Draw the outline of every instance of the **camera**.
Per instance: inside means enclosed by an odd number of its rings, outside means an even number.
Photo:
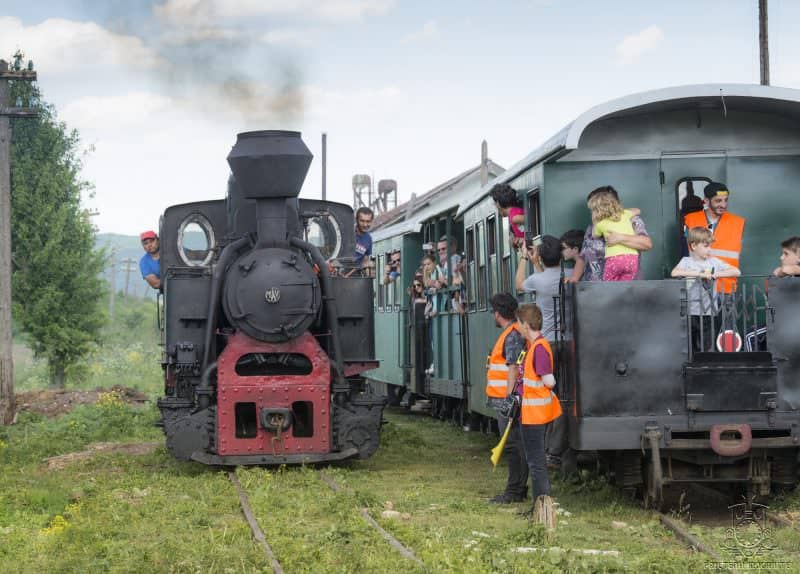
[[[535,235],[531,232],[525,232],[525,242],[527,247],[530,248],[538,246],[542,244],[542,236],[539,234]]]

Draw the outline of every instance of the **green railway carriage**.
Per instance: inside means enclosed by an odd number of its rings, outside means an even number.
[[[635,487],[646,485],[648,497],[657,502],[662,485],[671,481],[720,480],[745,482],[763,492],[773,483],[796,484],[800,435],[800,334],[789,328],[800,316],[800,279],[766,280],[778,263],[781,240],[800,233],[800,90],[750,85],[697,85],[662,89],[624,97],[592,108],[469,197],[441,197],[441,210],[429,205],[431,216],[415,224],[423,242],[446,229],[457,234],[465,256],[466,316],[451,314],[434,319],[434,369],[415,387],[408,369],[396,369],[397,385],[432,399],[434,412],[488,431],[493,413],[485,407],[485,360],[498,334],[487,302],[494,292],[512,291],[518,258],[508,244],[508,220],[499,217],[487,193],[496,183],[510,183],[524,203],[527,231],[556,235],[591,223],[585,196],[596,187],[610,185],[617,189],[625,206],[640,208],[654,247],[641,256],[641,280],[628,283],[582,283],[564,289],[558,301],[536,303],[557,305],[559,348],[558,390],[569,424],[569,445],[577,451],[594,451],[615,470],[619,484]],[[701,197],[703,187],[711,180],[725,182],[731,191],[729,211],[746,218],[737,304],[742,322],[733,326],[744,334],[760,326],[766,331],[766,347],[739,353],[692,353],[684,282],[667,279],[680,257],[681,202],[692,189]],[[411,348],[415,343],[401,324],[395,330],[382,329],[378,350]],[[747,444],[747,452],[734,455],[728,434]],[[390,226],[379,231],[386,242],[396,234]],[[394,364],[407,365],[401,355]],[[400,332],[405,340],[390,339]]]
[[[395,210],[379,217],[372,235],[376,268],[375,279],[375,303],[376,347],[381,363],[380,368],[370,372],[370,381],[394,399],[433,396],[436,410],[448,409],[463,417],[467,404],[465,368],[467,364],[460,342],[467,340],[462,334],[465,327],[461,316],[448,305],[431,321],[432,344],[428,350],[420,332],[428,328],[421,320],[421,308],[413,312],[408,291],[425,250],[430,250],[443,235],[456,238],[459,253],[464,251],[463,225],[454,219],[459,206],[464,205],[481,193],[481,169],[477,167],[464,172]],[[391,253],[397,250],[401,253],[401,274],[396,281],[386,284],[384,280],[386,263]],[[492,179],[504,171],[488,159],[485,174]],[[442,300],[450,296],[441,293]],[[429,368],[432,361],[434,367],[432,373]]]

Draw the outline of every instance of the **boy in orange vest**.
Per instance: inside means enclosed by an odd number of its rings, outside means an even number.
[[[559,417],[562,413],[560,402],[552,390],[556,383],[554,376],[553,354],[549,343],[542,335],[542,311],[534,304],[526,304],[520,306],[516,313],[522,334],[529,345],[522,361],[523,367],[523,390],[520,420],[520,427],[523,445],[533,485],[533,496],[534,504],[539,496],[550,494],[550,483],[547,471],[545,449],[545,435],[547,424]]]

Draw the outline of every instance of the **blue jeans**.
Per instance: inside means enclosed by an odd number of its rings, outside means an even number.
[[[520,428],[525,455],[527,461],[532,482],[533,496],[534,503],[540,495],[550,495],[550,483],[546,465],[545,442],[546,424],[536,425],[524,425],[520,423]]]

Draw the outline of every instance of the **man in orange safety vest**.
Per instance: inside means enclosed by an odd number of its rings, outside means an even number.
[[[528,468],[521,444],[519,426],[501,414],[500,408],[506,397],[518,391],[517,387],[520,380],[520,370],[517,363],[518,358],[525,347],[525,342],[519,330],[515,315],[518,305],[516,300],[510,293],[499,293],[492,296],[490,302],[496,324],[502,331],[487,359],[487,381],[486,385],[487,405],[496,410],[499,430],[502,436],[507,424],[512,424],[504,451],[506,455],[508,467],[508,479],[504,492],[492,498],[490,502],[500,504],[507,504],[524,501],[527,495]]]
[[[684,219],[686,230],[696,227],[708,228],[713,233],[713,242],[710,247],[710,255],[718,258],[736,268],[740,269],[740,258],[745,219],[728,211],[730,192],[725,184],[717,182],[711,182],[704,187],[705,203],[705,209],[687,214]],[[717,292],[729,294],[736,290],[736,278],[720,278],[717,282]]]

